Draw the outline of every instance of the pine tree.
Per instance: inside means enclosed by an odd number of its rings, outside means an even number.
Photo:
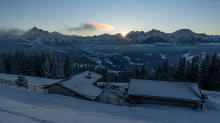
[[[103,82],[109,82],[109,73],[107,68],[106,67],[103,71],[103,75],[102,73],[103,77]]]
[[[155,80],[162,80],[162,71],[160,63],[159,65],[155,75]]]
[[[210,81],[211,82],[208,88],[213,90],[215,87],[214,86],[216,82],[217,84],[220,80],[220,76],[219,78],[220,73],[220,69],[219,65],[220,67],[218,56],[216,52],[215,52],[212,58],[212,60],[210,68],[208,75],[208,78]]]
[[[144,64],[141,69],[140,75],[140,79],[145,79],[146,80],[148,75],[147,74],[147,69],[145,69]]]
[[[54,79],[60,79],[61,78],[60,74],[60,70],[57,60],[57,58],[55,57],[51,59],[53,60],[50,62],[52,62],[51,65],[51,78]]]
[[[5,67],[2,60],[2,57],[0,57],[0,73],[5,73]]]
[[[48,59],[50,66],[49,70],[50,68],[50,77],[48,78],[53,78],[52,75],[52,68],[53,70],[52,66],[53,62],[53,57],[50,51],[48,54]]]
[[[17,48],[14,53],[14,55],[12,69],[11,73],[19,75],[19,74],[23,72],[21,71],[22,69],[22,59],[21,61],[22,56],[21,51]]]
[[[64,69],[65,77],[69,77],[75,74],[75,71],[73,62],[72,58],[73,59],[70,53],[68,53],[68,55],[65,60]]]
[[[25,75],[32,76],[36,76],[35,70],[36,72],[35,67],[34,60],[34,56],[33,56],[30,54],[26,62],[25,67]]]
[[[37,74],[33,76],[41,77],[41,58],[35,51],[34,56],[34,63],[33,64],[35,65],[33,65],[35,69],[35,74]]]
[[[167,58],[166,61],[163,63],[162,68],[162,81],[169,81],[169,78],[171,77],[168,76],[169,72],[169,64]]]
[[[189,71],[188,76],[188,81],[191,82],[198,82],[199,80],[199,57],[198,56],[194,56],[191,61],[190,65],[189,66],[188,73]]]
[[[132,78],[137,79],[141,78],[139,77],[140,73],[139,71],[135,66],[133,73],[132,74]]]
[[[28,80],[21,74],[20,74],[15,81],[17,86],[20,87],[27,87]]]
[[[175,81],[179,82],[183,82],[186,81],[186,57],[182,57],[184,58],[180,57],[180,60],[179,65],[176,72],[175,77]]]
[[[4,61],[5,70],[7,74],[10,74],[12,72],[13,62],[13,58],[14,60],[13,55],[13,53],[11,51],[7,53],[7,56],[5,60]]]
[[[58,58],[57,63],[58,61],[59,70],[59,74],[61,79],[64,79],[65,78],[63,66],[62,62],[60,58]]]
[[[200,82],[201,80],[200,85],[203,89],[209,89],[206,87],[209,87],[210,81],[208,77],[208,73],[210,69],[211,63],[211,56],[208,54],[206,54],[205,58],[202,60],[200,74]]]
[[[50,69],[50,64],[47,53],[45,52],[47,51],[43,51],[42,55],[41,56],[41,66],[40,70],[41,74],[41,77],[49,78],[51,76],[50,72],[51,74]]]
[[[20,73],[24,73],[23,74],[27,73],[28,69],[27,63],[28,65],[28,59],[27,61],[28,58],[25,52],[23,51],[25,50],[21,50],[21,68]]]

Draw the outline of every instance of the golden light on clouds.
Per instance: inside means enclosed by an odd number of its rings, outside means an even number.
[[[105,30],[110,31],[114,30],[114,27],[107,24],[102,24],[94,22],[92,23],[88,23],[88,24],[92,29],[97,30]]]

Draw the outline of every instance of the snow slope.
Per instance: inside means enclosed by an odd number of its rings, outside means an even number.
[[[210,103],[214,102],[216,109],[214,111],[206,109],[197,111],[192,109],[186,108],[148,104],[141,107],[133,107],[119,106],[107,104],[103,104],[86,100],[79,99],[71,97],[53,94],[47,94],[30,92],[22,89],[11,86],[5,85],[0,84],[0,123],[15,123],[13,122],[22,123],[81,123],[140,123],[209,123],[220,123],[220,97],[213,97],[209,99]]]

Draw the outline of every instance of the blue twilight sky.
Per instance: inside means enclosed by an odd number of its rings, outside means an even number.
[[[122,32],[137,31],[151,31],[153,28],[168,33],[170,33],[183,28],[187,28],[197,33],[203,33],[215,35],[220,35],[220,0],[0,0],[0,33],[11,32],[18,34],[30,29],[36,26],[36,27],[50,32],[57,31],[63,34],[72,35],[81,35],[85,36],[90,35],[99,35],[105,33],[113,34]]]

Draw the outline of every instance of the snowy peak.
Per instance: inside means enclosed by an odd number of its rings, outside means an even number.
[[[25,33],[21,35],[24,36],[35,36],[33,35],[37,36],[49,34],[49,32],[47,31],[42,30],[35,27]]]

